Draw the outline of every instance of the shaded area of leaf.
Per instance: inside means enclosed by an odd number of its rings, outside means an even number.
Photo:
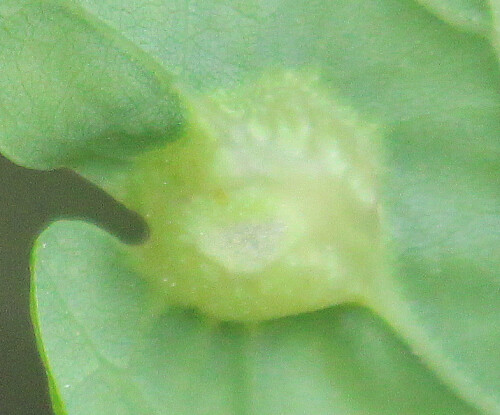
[[[492,20],[488,0],[416,0],[441,19],[452,25],[465,30],[486,35],[490,34],[492,26]]]
[[[337,308],[251,327],[207,321],[188,311],[168,309],[160,313],[148,286],[129,268],[129,249],[100,229],[82,222],[58,222],[44,232],[38,240],[34,258],[34,317],[41,334],[44,357],[71,415],[114,413],[118,415],[202,414],[261,415],[281,413],[294,414],[395,414],[420,415],[426,413],[453,415],[478,415],[475,411],[454,396],[396,339],[382,322],[366,311],[353,307]]]
[[[489,0],[490,9],[491,9],[493,23],[492,28],[492,42],[495,49],[500,60],[500,5],[498,1],[494,0]]]

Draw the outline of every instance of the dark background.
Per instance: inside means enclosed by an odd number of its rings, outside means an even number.
[[[31,170],[17,166],[0,156],[0,415],[52,415],[48,396],[44,370],[37,353],[29,312],[29,257],[32,244],[37,235],[50,223],[61,218],[73,218],[89,220],[100,225],[127,242],[137,242],[144,238],[146,231],[145,225],[140,218],[117,203],[113,199],[72,172],[63,170],[47,172]]]

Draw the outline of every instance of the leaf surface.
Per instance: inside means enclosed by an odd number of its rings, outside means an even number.
[[[129,203],[134,193],[127,187],[135,168],[132,156],[181,135],[180,124],[191,122],[179,101],[249,82],[273,68],[317,71],[325,89],[386,130],[386,166],[381,197],[391,261],[386,276],[369,287],[366,303],[389,323],[427,366],[457,394],[485,413],[500,414],[500,360],[497,355],[500,300],[500,228],[499,69],[494,45],[498,45],[498,6],[477,1],[341,1],[242,0],[190,2],[184,0],[47,2],[25,0],[19,6],[9,1],[0,10],[2,51],[0,149],[11,157],[29,166],[48,168],[70,166]],[[252,337],[244,329],[231,327],[222,332],[192,316],[174,310],[157,318],[147,317],[147,308],[136,306],[122,315],[117,311],[132,304],[148,304],[147,290],[125,266],[126,254],[103,258],[100,249],[123,251],[101,234],[76,226],[72,240],[82,264],[59,269],[75,253],[64,248],[35,263],[36,289],[42,339],[57,386],[70,415],[112,408],[117,413],[150,413],[170,402],[173,408],[189,408],[188,413],[253,413],[265,413],[264,404],[286,405],[284,394],[298,396],[293,407],[327,412],[328,405],[335,405],[339,413],[460,413],[465,408],[444,391],[446,405],[439,406],[433,391],[440,391],[435,379],[409,356],[387,328],[371,314],[351,309],[331,310],[300,318],[262,325]],[[250,367],[259,371],[249,390],[228,355],[241,360],[241,349],[252,338]],[[369,329],[376,333],[363,343],[363,376],[349,377],[359,366],[341,369],[343,362],[355,361],[356,344]],[[211,375],[200,406],[185,397],[201,384],[193,383],[201,371]],[[299,379],[306,371],[299,360],[308,361],[313,385],[308,395],[296,395],[304,387]],[[76,322],[97,333],[94,340],[77,343]],[[319,356],[336,364],[331,373],[333,388],[327,387]],[[258,347],[275,351],[274,365],[264,366]],[[178,378],[161,388],[162,373],[174,370]],[[209,359],[189,360],[206,342]],[[148,365],[165,369],[156,377],[139,369]],[[392,387],[402,399],[380,400]],[[157,341],[158,362],[145,359]],[[74,321],[64,316],[74,307],[82,314]],[[374,349],[380,336],[384,343],[382,357]],[[391,381],[391,376],[415,380],[416,384]],[[371,365],[387,375],[377,382]],[[381,371],[384,356],[395,370]],[[43,236],[50,242],[59,238],[54,230]],[[325,332],[341,343],[325,344]],[[62,338],[75,343],[65,353]],[[342,326],[343,314],[352,323],[352,329]],[[122,292],[122,279],[135,288]],[[103,286],[110,277],[120,288]],[[72,365],[74,360],[84,362],[77,373]],[[82,307],[64,305],[69,301],[82,301]],[[312,351],[309,355],[298,354],[296,349]]]

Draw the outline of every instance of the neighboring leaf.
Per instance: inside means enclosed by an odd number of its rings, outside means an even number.
[[[144,281],[127,266],[129,248],[93,225],[79,222],[58,222],[44,232],[37,241],[34,256],[34,282],[38,306],[34,311],[34,320],[41,333],[40,341],[46,354],[49,369],[66,405],[67,413],[73,415],[114,414],[118,415],[253,414],[258,415],[291,414],[338,415],[360,413],[368,415],[404,414],[409,415],[435,414],[472,415],[478,414],[448,392],[393,335],[387,326],[366,311],[358,308],[338,308],[254,326],[219,323],[207,320],[188,311],[171,308],[158,312],[152,295]]]
[[[0,151],[23,165],[45,169],[63,166],[77,167],[81,160],[108,158],[122,158],[175,138],[179,135],[183,121],[179,100],[163,70],[131,43],[125,41],[106,27],[81,15],[61,0],[26,0],[12,10],[6,3],[0,11]]]

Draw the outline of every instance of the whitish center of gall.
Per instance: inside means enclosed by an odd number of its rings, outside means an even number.
[[[260,320],[307,312],[344,302],[355,301],[363,295],[364,288],[379,270],[381,253],[379,210],[377,200],[378,147],[374,131],[363,125],[350,111],[336,103],[316,79],[292,73],[266,77],[238,90],[219,92],[209,97],[193,99],[191,126],[185,137],[178,142],[144,156],[140,162],[141,169],[133,188],[138,189],[136,208],[148,219],[152,239],[141,249],[139,265],[143,274],[158,283],[170,303],[194,308],[221,320]]]

